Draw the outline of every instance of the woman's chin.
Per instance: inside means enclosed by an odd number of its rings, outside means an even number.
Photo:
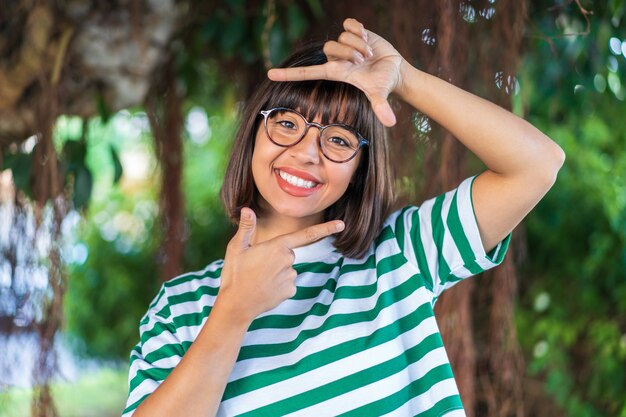
[[[279,217],[287,218],[300,219],[309,218],[315,216],[319,216],[320,222],[323,217],[323,211],[317,210],[311,207],[304,204],[283,204],[279,205],[275,204],[271,204],[271,212],[275,215]]]

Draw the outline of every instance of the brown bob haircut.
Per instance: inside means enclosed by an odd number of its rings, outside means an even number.
[[[340,123],[351,125],[371,143],[360,149],[361,157],[352,182],[342,197],[324,211],[324,221],[340,219],[345,223],[344,231],[336,235],[335,246],[345,257],[362,258],[381,230],[394,202],[392,173],[388,162],[389,158],[387,129],[377,119],[365,94],[357,88],[346,83],[323,80],[316,80],[292,82],[275,82],[265,78],[243,108],[240,126],[235,138],[229,163],[225,175],[221,196],[228,215],[235,224],[239,223],[240,211],[244,206],[253,209],[258,216],[263,216],[259,202],[260,195],[253,179],[251,164],[257,130],[263,119],[259,112],[276,107],[285,107],[297,110],[310,121],[319,115],[323,124]],[[326,64],[327,59],[322,49],[323,43],[315,42],[298,49],[282,63],[280,67],[296,67]]]

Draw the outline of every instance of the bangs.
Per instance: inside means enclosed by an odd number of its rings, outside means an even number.
[[[322,80],[314,80],[310,81],[290,82],[278,82],[271,91],[265,110],[277,107],[284,107],[294,109],[303,115],[307,120],[312,121],[319,116],[322,124],[328,124],[337,123],[349,125],[356,129],[365,139],[372,140],[371,123],[375,116],[368,100],[364,93],[357,88],[347,83]]]

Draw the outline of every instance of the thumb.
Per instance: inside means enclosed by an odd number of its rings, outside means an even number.
[[[253,210],[249,208],[245,207],[240,210],[240,219],[237,234],[241,249],[247,249],[250,245],[250,241],[255,231],[256,227],[256,216]]]
[[[375,114],[382,124],[388,127],[394,126],[396,123],[396,118],[394,113],[389,103],[386,99],[382,98],[372,99],[372,107]]]

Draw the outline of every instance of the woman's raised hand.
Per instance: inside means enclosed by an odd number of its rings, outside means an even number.
[[[402,83],[400,69],[403,58],[388,41],[370,31],[366,30],[362,24],[355,19],[349,18],[344,21],[343,26],[345,30],[336,41],[329,41],[324,44],[323,50],[329,61],[322,65],[304,67],[272,69],[268,72],[268,77],[275,81],[294,81],[318,79],[323,79],[346,82],[355,86],[364,92],[368,98],[377,117],[385,126],[393,126],[397,120],[387,100],[390,93],[398,90]]]
[[[250,208],[242,208],[238,230],[227,246],[221,277],[221,284],[216,304],[229,304],[228,309],[240,319],[250,322],[260,314],[275,307],[283,301],[295,295],[296,289],[295,280],[297,273],[293,267],[295,257],[293,249],[313,242],[343,230],[344,224],[340,219],[308,227],[299,231],[279,236],[251,246],[250,243],[256,227],[256,216]]]

